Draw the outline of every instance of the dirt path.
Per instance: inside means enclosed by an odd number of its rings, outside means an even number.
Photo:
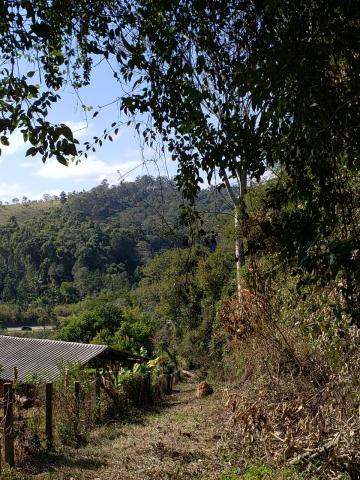
[[[221,479],[224,468],[224,457],[226,453],[222,439],[221,425],[225,425],[221,413],[223,409],[220,390],[212,395],[201,399],[195,399],[195,384],[185,383],[176,386],[174,394],[168,397],[165,406],[161,410],[152,412],[129,424],[107,426],[96,430],[91,434],[88,446],[76,451],[67,452],[62,458],[51,465],[43,466],[43,473],[36,475],[36,479],[69,480],[155,480],[195,479],[200,480]]]

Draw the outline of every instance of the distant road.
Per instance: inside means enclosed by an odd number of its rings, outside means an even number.
[[[42,326],[37,325],[35,326],[30,326],[32,332],[33,331],[40,331],[45,329],[46,330],[54,330],[56,326],[50,325],[45,326],[45,328]],[[9,327],[5,330],[3,331],[7,332],[15,332],[22,331],[22,327]],[[1,335],[1,331],[0,329],[0,333]],[[24,331],[26,331],[25,329]]]

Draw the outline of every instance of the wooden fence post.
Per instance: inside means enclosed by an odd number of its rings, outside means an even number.
[[[46,439],[48,443],[48,446],[51,447],[53,440],[53,384],[51,383],[47,383],[46,386],[46,395],[45,400],[46,406],[45,433]]]
[[[68,387],[69,383],[69,370],[67,369],[65,369],[64,376],[64,388],[66,389]]]
[[[149,372],[145,377],[145,402],[146,404],[150,404],[152,401],[151,381],[151,373]]]
[[[18,380],[18,369],[15,365],[14,367],[14,384],[16,384]]]
[[[173,391],[173,389],[175,381],[175,373],[171,373],[171,394]]]
[[[99,375],[97,372],[96,376],[95,387],[95,392],[96,412],[96,420],[97,422],[100,420],[101,408],[101,403],[100,405],[101,397],[101,393],[100,384],[101,380]]]
[[[13,419],[13,387],[12,383],[5,383],[4,386],[4,452],[5,462],[11,467],[15,466],[14,451],[14,442]]]
[[[170,395],[172,392],[172,377],[171,373],[167,372],[165,374],[165,379],[166,383],[165,392],[166,395]]]
[[[74,401],[75,399],[75,414],[76,430],[78,429],[80,413],[80,383],[79,381],[75,381],[74,384],[74,392],[75,396]]]

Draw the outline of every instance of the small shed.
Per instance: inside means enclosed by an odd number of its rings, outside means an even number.
[[[92,364],[103,365],[131,366],[136,363],[143,363],[148,360],[144,357],[127,352],[114,349],[106,345],[88,344],[42,339],[15,337],[0,335],[0,382],[9,381],[14,380],[14,368],[16,367],[18,380],[25,383],[27,379],[35,376],[44,381],[52,381],[59,375],[63,369],[75,364],[80,365]]]

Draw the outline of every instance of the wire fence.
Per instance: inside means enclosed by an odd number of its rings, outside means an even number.
[[[130,414],[135,409],[143,408],[159,401],[163,396],[171,393],[173,383],[177,378],[177,374],[163,372],[129,373],[120,375],[107,372],[102,374],[88,375],[83,372],[78,380],[67,372],[54,383],[28,384],[16,382],[0,383],[0,476],[3,463],[12,467],[26,462],[29,457],[54,450],[61,445],[79,447],[87,442],[87,433],[97,426]]]

